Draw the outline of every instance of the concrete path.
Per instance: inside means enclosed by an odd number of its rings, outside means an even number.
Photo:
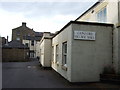
[[[33,61],[29,62],[9,62],[3,63],[2,74],[3,78],[2,76],[2,84],[3,88],[120,88],[120,86],[115,84],[107,83],[86,83],[72,84],[70,83],[65,79],[53,70],[45,70],[41,68],[40,69],[39,62],[37,61]]]

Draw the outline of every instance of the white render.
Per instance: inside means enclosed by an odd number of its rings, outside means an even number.
[[[40,59],[40,41],[37,41],[36,44],[36,57],[39,57]]]
[[[103,25],[99,24],[97,25],[93,23],[82,23],[77,22],[79,24],[76,24],[76,22],[71,22],[70,22],[63,30],[54,37],[53,37],[52,41],[52,45],[54,48],[54,55],[52,61],[52,68],[57,72],[60,74],[69,81],[72,82],[92,82],[99,81],[100,79],[100,73],[101,75],[105,67],[107,67],[112,65],[112,26],[106,25],[108,24]],[[74,39],[74,31],[77,31],[84,31],[95,32],[96,34],[96,39],[92,41],[90,40],[78,40]],[[62,65],[62,43],[67,41],[67,65],[65,66]],[[59,58],[58,62],[56,62],[55,53],[56,45],[60,46],[59,47]]]
[[[91,9],[81,17],[77,19],[77,21],[81,21],[94,22],[98,22],[97,19],[97,15],[98,11],[99,11],[106,7],[107,12],[107,16],[105,17],[107,17],[107,21],[103,23],[110,23],[114,24],[113,37],[113,65],[116,72],[117,73],[119,73],[120,71],[120,63],[119,65],[120,61],[120,57],[119,56],[120,52],[120,48],[119,48],[120,46],[119,35],[120,37],[119,33],[120,35],[118,28],[116,27],[120,26],[120,0],[103,0],[102,2],[97,5],[93,8]],[[94,11],[93,13],[91,12]]]
[[[96,15],[98,12],[99,11],[106,7],[107,9],[107,21],[104,23],[113,23],[114,25],[118,25],[118,11],[119,13],[118,8],[118,0],[114,0],[113,2],[109,0],[104,0],[96,6],[81,17],[76,21],[85,21],[89,22],[87,21],[92,22],[98,22],[97,19],[97,15]],[[94,11],[92,14],[91,12],[94,10]]]
[[[51,47],[52,49],[51,41],[51,37],[49,32],[44,32],[43,36],[40,42],[40,62],[43,67],[51,67]]]

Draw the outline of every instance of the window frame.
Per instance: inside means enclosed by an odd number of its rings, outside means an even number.
[[[54,62],[54,46],[52,46],[52,62]]]
[[[20,41],[20,37],[17,37],[16,40],[19,41]]]
[[[29,44],[27,43],[24,44],[28,47],[29,47]]]
[[[19,36],[20,35],[20,31],[16,31],[16,35]]]
[[[56,63],[59,63],[59,45],[57,43],[56,48]]]
[[[96,17],[98,22],[103,22],[101,23],[107,22],[107,7],[106,6],[100,10],[96,13]]]
[[[32,46],[34,46],[34,40],[32,40],[31,43]]]
[[[67,67],[67,44],[68,46],[67,42],[68,41],[62,43],[62,65],[66,67]]]

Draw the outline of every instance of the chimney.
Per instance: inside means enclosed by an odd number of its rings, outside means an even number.
[[[48,32],[44,32],[43,35],[45,37],[50,37],[50,34],[52,33]]]
[[[6,44],[7,46],[8,44],[8,37],[7,35]]]
[[[26,27],[26,22],[22,22],[22,26],[25,27]]]

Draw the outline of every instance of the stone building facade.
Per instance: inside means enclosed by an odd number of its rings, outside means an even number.
[[[22,22],[22,26],[12,29],[12,41],[15,41],[16,40],[25,45],[29,47],[29,57],[32,58],[37,58],[40,50],[39,49],[39,43],[42,37],[43,33],[41,32],[36,32],[32,29],[31,29],[28,27],[27,27],[25,22]]]
[[[22,26],[12,29],[12,41],[16,40],[21,42],[21,44],[23,40],[23,36],[35,36],[35,32],[33,31],[34,30],[27,27],[25,22],[22,22]]]

